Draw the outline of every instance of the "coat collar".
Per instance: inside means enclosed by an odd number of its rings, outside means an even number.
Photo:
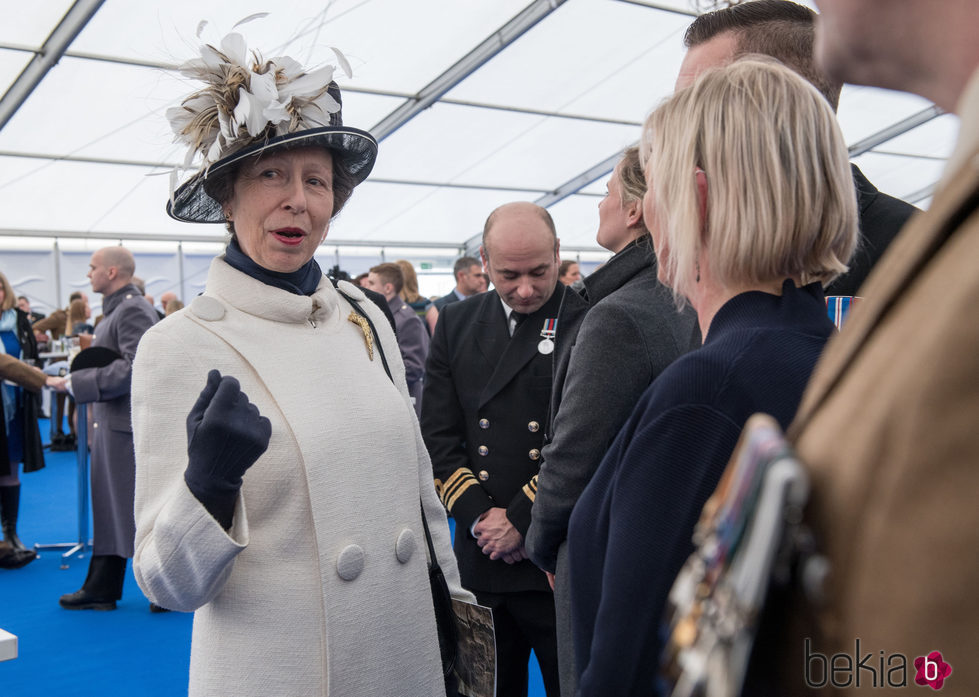
[[[114,292],[108,295],[103,297],[102,309],[104,317],[108,317],[124,300],[134,295],[142,297],[142,295],[136,286],[130,283],[126,285]]]
[[[340,306],[336,289],[326,276],[322,277],[315,292],[309,296],[298,295],[270,286],[235,269],[225,262],[223,257],[217,257],[212,262],[208,278],[207,293],[215,295],[242,312],[262,318],[286,323],[323,322],[330,318],[337,319]]]
[[[584,283],[587,299],[590,304],[595,304],[623,286],[630,280],[647,268],[656,269],[656,261],[650,235],[644,234],[614,255],[607,263],[584,279]]]

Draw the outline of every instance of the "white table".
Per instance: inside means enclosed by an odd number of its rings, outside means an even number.
[[[17,636],[0,629],[0,661],[5,661],[17,658],[18,654],[18,649]]]

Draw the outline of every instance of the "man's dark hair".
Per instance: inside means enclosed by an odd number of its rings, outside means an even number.
[[[453,275],[457,282],[460,272],[468,272],[473,265],[481,266],[481,263],[475,258],[469,256],[465,256],[456,260],[453,267]]]
[[[752,0],[699,15],[688,28],[684,36],[684,45],[688,48],[702,44],[722,34],[733,33],[737,43],[735,58],[748,54],[762,54],[775,58],[813,84],[836,111],[838,107],[842,84],[830,80],[816,65],[814,59],[814,29],[816,13],[810,9],[789,0]]]
[[[83,295],[81,291],[75,291],[70,294],[69,299],[69,306],[72,301],[79,299],[83,299],[82,298]]]

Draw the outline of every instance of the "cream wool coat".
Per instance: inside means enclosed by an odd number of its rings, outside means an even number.
[[[361,329],[347,318],[353,309],[325,277],[312,297],[299,296],[265,285],[216,259],[210,267],[206,292],[184,311],[167,318],[144,335],[135,360],[132,388],[136,464],[136,548],[133,571],[147,597],[166,608],[195,612],[190,673],[190,695],[301,695],[418,697],[444,695],[419,502],[421,496],[439,559],[454,597],[474,599],[461,588],[444,511],[435,494],[431,466],[408,396],[399,350],[387,320],[368,299],[361,304],[376,327],[397,387],[389,380],[376,353],[371,362]],[[189,491],[182,476],[187,464],[186,418],[213,367],[238,379],[246,395],[273,424],[268,451],[245,473],[231,529],[226,532]],[[348,283],[345,288],[353,297],[364,295]]]

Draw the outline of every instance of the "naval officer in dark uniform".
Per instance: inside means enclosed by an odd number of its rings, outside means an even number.
[[[559,244],[551,217],[542,207],[522,202],[507,204],[491,213],[484,226],[481,257],[495,290],[446,306],[438,320],[427,364],[421,423],[424,439],[431,456],[437,492],[456,523],[455,550],[464,587],[474,592],[479,602],[493,609],[497,647],[497,695],[527,695],[529,650],[535,650],[549,697],[559,695],[553,597],[544,573],[528,560],[523,541],[530,523],[552,383],[554,348],[564,335],[573,336],[588,304],[570,288],[558,284]]]

